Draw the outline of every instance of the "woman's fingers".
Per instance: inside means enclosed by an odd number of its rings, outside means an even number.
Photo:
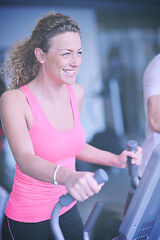
[[[83,201],[87,199],[95,194],[99,192],[104,184],[102,184],[98,185],[98,184],[94,178],[93,175],[95,174],[88,172],[74,172],[70,178],[71,179],[67,180],[66,187],[71,195],[77,200],[79,201]]]
[[[142,155],[143,157],[142,148],[139,146],[137,146],[137,151],[132,151],[124,150],[119,156],[120,167],[123,168],[127,167],[127,162],[129,156],[131,159],[131,163],[133,164],[140,165],[142,161]]]

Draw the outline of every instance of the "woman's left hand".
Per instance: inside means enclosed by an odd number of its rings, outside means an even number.
[[[133,151],[124,150],[119,156],[118,154],[119,160],[119,168],[126,168],[128,165],[127,160],[129,156],[131,159],[131,163],[133,164],[140,165],[142,161],[142,156],[143,156],[142,152],[142,148],[139,146],[137,146],[137,150],[135,152]]]

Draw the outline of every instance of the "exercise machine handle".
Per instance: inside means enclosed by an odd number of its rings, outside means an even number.
[[[104,183],[108,181],[108,176],[106,172],[102,169],[97,169],[99,170],[96,170],[94,174],[94,178],[97,182],[99,184]],[[61,196],[59,202],[60,200],[60,202],[63,207],[67,207],[68,206],[74,201],[76,200],[68,193],[66,194]]]
[[[138,166],[136,164],[132,164],[131,162],[131,158],[129,156],[128,158],[128,162],[129,174],[131,178],[131,180],[132,186],[135,190],[136,188],[137,187],[139,183],[138,170]],[[137,142],[134,140],[129,140],[127,146],[127,150],[130,151],[136,151],[137,149]]]
[[[100,202],[96,202],[86,222],[84,227],[83,236],[83,240],[89,240],[90,238],[90,234],[100,214],[104,206],[104,203]]]
[[[124,214],[125,214],[131,201],[133,196],[136,189],[139,184],[138,170],[138,166],[136,164],[132,164],[131,162],[131,158],[129,156],[128,158],[128,164],[129,174],[131,178],[131,187],[132,187],[128,192],[126,201],[124,210]],[[128,140],[127,149],[129,151],[136,151],[137,149],[137,142],[134,140],[130,140],[129,142]]]
[[[62,208],[70,205],[75,199],[68,193],[60,197],[59,201],[55,206],[52,212],[51,219],[50,224],[51,222],[51,226],[52,232],[55,238],[55,240],[65,240],[63,236],[62,232],[59,225],[59,214]],[[107,182],[109,178],[108,177],[107,173],[102,169],[98,169],[94,174],[94,177],[98,184]]]

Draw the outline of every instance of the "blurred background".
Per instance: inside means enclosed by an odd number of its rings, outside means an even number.
[[[128,140],[135,139],[141,146],[145,137],[145,119],[143,101],[143,75],[145,68],[151,59],[159,52],[160,46],[160,0],[150,0],[57,0],[0,0],[0,66],[2,65],[10,46],[18,40],[29,36],[38,19],[50,11],[60,12],[72,17],[78,22],[82,32],[82,46],[83,50],[82,63],[78,74],[77,81],[85,88],[85,96],[81,119],[87,136],[87,141],[94,146],[119,154],[126,146]],[[79,204],[80,212],[85,223],[90,211],[96,201],[103,201],[105,205],[103,211],[98,220],[92,232],[92,239],[111,239],[117,235],[119,226],[123,216],[123,211],[128,190],[130,186],[130,180],[128,174],[128,169],[121,170],[109,167],[104,167],[109,176],[109,181],[103,188],[99,195]],[[1,210],[0,215],[1,222],[6,201],[11,190],[13,181],[15,164],[14,160],[9,148],[1,126],[0,131],[0,184],[1,188],[0,201]],[[94,171],[99,167],[92,164],[83,163],[77,160],[77,169]],[[2,75],[0,75],[0,95],[5,89],[6,83]]]

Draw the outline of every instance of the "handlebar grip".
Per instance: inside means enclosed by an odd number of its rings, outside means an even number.
[[[94,177],[98,184],[104,183],[108,181],[108,179],[109,179],[107,174],[103,169],[99,169],[95,171]],[[69,206],[74,200],[75,202],[75,199],[68,193],[60,197],[59,201],[62,206],[65,207]]]
[[[99,184],[107,182],[109,179],[109,178],[106,172],[102,169],[97,169],[99,170],[96,170],[94,174],[94,178],[97,182]]]
[[[131,184],[134,189],[136,189],[139,184],[138,168],[139,167],[135,164],[133,164],[131,163],[131,159],[132,158],[128,157],[128,164],[129,170],[129,174],[131,178]],[[130,140],[129,142],[128,140],[128,144],[127,147],[128,151],[133,151],[131,150],[136,151],[137,149],[137,142],[134,140]]]
[[[134,140],[129,140],[127,146],[127,150],[130,151],[134,150],[135,152],[137,149],[137,142]]]
[[[128,159],[128,163],[129,171],[129,175],[132,177],[137,177],[138,175],[138,166],[136,164],[132,164],[131,162],[131,158],[129,156]],[[130,140],[129,142],[128,140],[127,149],[129,151],[133,151],[131,150],[136,151],[137,149],[137,142],[134,140]]]

